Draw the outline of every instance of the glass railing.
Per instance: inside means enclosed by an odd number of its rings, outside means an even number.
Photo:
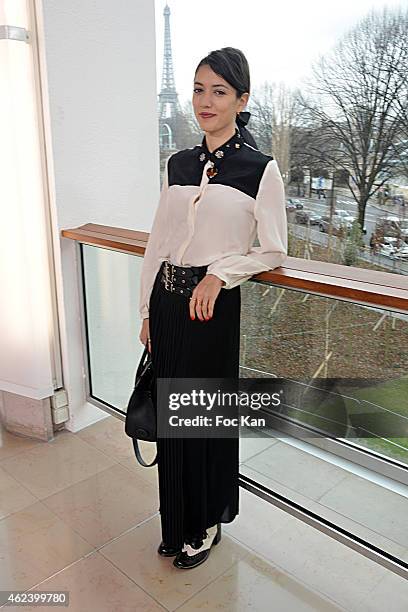
[[[261,274],[241,286],[242,305],[241,318],[240,378],[253,380],[254,384],[268,380],[283,386],[283,400],[277,408],[261,409],[267,425],[261,430],[242,431],[240,447],[240,482],[242,486],[406,577],[408,542],[408,285],[404,278],[325,264],[317,271],[307,269],[320,264],[291,259],[287,268]],[[143,348],[139,338],[141,322],[138,313],[139,279],[147,234],[134,231],[134,240],[113,227],[110,235],[106,229],[95,240],[95,224],[89,237],[84,230],[64,230],[63,235],[78,242],[81,258],[84,341],[88,364],[87,379],[88,401],[123,419],[134,380],[135,370]]]
[[[138,295],[142,258],[125,253],[81,244],[82,256],[84,311],[84,336],[86,340],[86,352],[88,356],[88,371],[87,376],[89,396],[111,408],[114,413],[124,414],[134,380],[135,366],[139,361],[143,347],[139,340],[140,324],[138,313]]]
[[[267,283],[250,281],[242,286],[241,340],[240,377],[260,378],[259,390],[266,378],[277,379],[273,388],[283,389],[283,401],[275,408],[268,407],[260,410],[269,425],[255,434],[252,427],[241,439],[241,474],[345,529],[394,556],[404,558],[408,545],[408,316],[400,313],[273,286]]]
[[[408,316],[401,313],[272,286],[259,282],[249,282],[242,286],[240,377],[277,377],[287,382],[285,389],[287,405],[278,407],[280,419],[303,427],[306,435],[342,438],[353,444],[408,465]]]

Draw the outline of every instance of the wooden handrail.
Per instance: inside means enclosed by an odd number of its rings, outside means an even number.
[[[408,312],[408,277],[391,273],[292,257],[288,257],[284,266],[253,276],[253,280],[265,281],[279,286],[339,299],[344,299],[359,303],[366,303],[371,305],[399,311]],[[150,233],[140,231],[89,223],[76,228],[61,230],[61,236],[85,244],[94,245],[122,252],[143,256]]]

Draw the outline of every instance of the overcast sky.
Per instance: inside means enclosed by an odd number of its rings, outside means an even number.
[[[212,50],[226,46],[238,47],[245,53],[250,67],[252,89],[266,80],[270,82],[283,81],[289,85],[300,85],[302,77],[309,75],[311,62],[329,49],[338,38],[373,8],[380,9],[385,6],[408,8],[408,0],[283,0],[279,2],[271,0],[214,0],[199,2],[195,0],[168,0],[170,11],[170,22],[173,62],[176,87],[181,104],[191,98],[194,72],[197,63]],[[163,61],[164,21],[163,12],[166,0],[155,0],[156,12],[158,92],[160,91]]]

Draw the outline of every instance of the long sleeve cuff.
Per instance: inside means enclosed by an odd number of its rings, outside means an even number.
[[[143,308],[139,309],[140,317],[142,320],[146,318],[149,318],[149,310],[148,306],[144,306]]]
[[[265,271],[273,269],[282,265],[286,259],[287,255],[283,252],[277,252],[275,253],[266,253],[264,254],[258,253],[257,259],[249,255],[242,255],[230,256],[217,261],[207,267],[207,274],[213,274],[226,282],[222,287],[224,289],[231,289],[247,281],[255,275]]]

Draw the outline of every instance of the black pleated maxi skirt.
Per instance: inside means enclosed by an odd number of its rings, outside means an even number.
[[[218,523],[230,523],[239,512],[239,436],[232,438],[158,438],[157,443],[160,514],[161,518],[162,540],[168,546],[182,546],[186,539]],[[221,289],[215,301],[213,317],[209,321],[191,320],[189,310],[189,297],[167,291],[160,281],[162,266],[157,274],[149,301],[149,321],[152,363],[156,377],[171,378],[239,378],[239,355],[241,298],[240,285],[229,290]]]

